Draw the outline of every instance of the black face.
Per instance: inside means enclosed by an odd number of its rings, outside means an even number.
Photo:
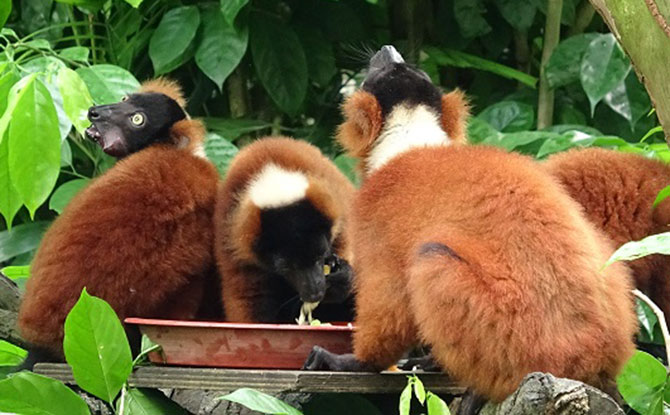
[[[317,210],[305,199],[288,206],[261,211],[261,234],[254,247],[264,268],[268,271],[284,278],[289,285],[298,293],[302,302],[315,302],[323,300],[327,289],[326,278],[324,271],[324,264],[333,265],[328,262],[333,260],[332,246],[330,242],[331,222]]]
[[[140,150],[154,143],[167,141],[169,137],[169,129],[176,122],[186,118],[186,114],[176,101],[163,94],[157,93],[139,93],[130,95],[119,103],[92,107],[88,110],[88,117],[92,124],[86,131],[87,135],[100,146],[109,155],[120,158]]]
[[[384,46],[371,58],[367,74],[361,89],[374,95],[381,107],[384,119],[397,104],[404,102],[410,105],[424,104],[434,109],[437,113],[441,113],[441,92],[431,81],[427,74],[405,63],[400,54],[391,46]]]

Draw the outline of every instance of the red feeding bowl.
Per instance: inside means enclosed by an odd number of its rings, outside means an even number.
[[[162,347],[162,353],[150,353],[149,358],[152,362],[171,365],[180,365],[214,367],[247,368],[300,369],[313,346],[319,345],[334,353],[352,353],[351,337],[354,329],[351,325],[337,324],[330,326],[301,326],[294,324],[263,324],[162,320],[157,319],[127,318],[124,323],[139,326],[140,331]]]

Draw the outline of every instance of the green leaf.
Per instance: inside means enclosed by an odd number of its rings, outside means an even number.
[[[22,266],[8,266],[1,269],[0,270],[4,275],[10,279],[15,280],[21,278],[28,278],[30,274],[30,265],[24,265]]]
[[[483,141],[482,144],[493,145],[511,151],[527,145],[540,142],[544,143],[545,141],[559,137],[558,134],[542,131],[522,131],[520,132],[503,134],[499,137],[493,136]],[[541,144],[538,149],[541,147]]]
[[[572,132],[548,139],[543,143],[536,155],[537,158],[543,158],[549,155],[575,147],[586,147],[592,144],[595,140],[595,138],[580,132]]]
[[[248,31],[246,27],[238,33],[232,24],[227,22],[219,8],[207,7],[202,14],[202,39],[195,53],[195,63],[221,90],[223,83],[239,63],[246,52],[248,40]]]
[[[68,140],[66,139],[62,141],[61,146],[61,167],[70,166],[72,165],[72,151]]]
[[[2,411],[24,415],[88,415],[90,412],[87,405],[76,393],[59,381],[27,371],[22,371],[0,381],[0,407]]]
[[[129,72],[122,68],[114,65],[105,64],[101,64],[77,69],[76,71],[85,82],[95,103],[99,105],[119,102],[123,96],[136,91],[140,85],[136,78]]]
[[[358,160],[349,156],[345,154],[341,154],[334,159],[334,163],[339,169],[354,185],[358,186],[360,183],[360,179],[356,171],[356,167],[358,163]]]
[[[307,88],[308,75],[306,58],[300,42],[294,31],[282,21],[277,18],[263,14],[255,14],[250,23],[250,45],[255,69],[264,87],[270,96],[280,109],[292,116],[297,114],[306,94]]]
[[[634,71],[630,71],[627,77],[618,85],[604,96],[604,102],[613,110],[628,120],[632,130],[638,120],[644,116],[652,106],[648,95],[644,87],[638,80]]]
[[[488,107],[481,112],[477,117],[485,121],[498,131],[505,132],[509,132],[526,131],[532,128],[535,119],[534,108],[530,105],[515,101],[502,101]]]
[[[0,366],[14,366],[20,364],[24,360],[27,355],[27,351],[4,340],[0,340]]]
[[[581,84],[590,101],[592,116],[594,112],[596,104],[602,100],[608,92],[612,90],[625,79],[629,72],[631,67],[630,63],[621,48],[618,44],[613,34],[603,34],[592,40],[586,50],[582,59],[580,70],[580,78]]]
[[[487,122],[477,117],[470,117],[468,121],[467,132],[468,141],[473,144],[480,143],[486,141],[500,141],[504,135],[494,128]]]
[[[173,70],[185,63],[185,55],[189,46],[195,37],[200,21],[200,14],[197,6],[183,6],[174,8],[164,14],[158,26],[152,36],[149,45],[149,56],[152,62],[156,75],[164,74]]]
[[[232,393],[219,398],[240,404],[252,410],[266,414],[281,415],[302,415],[301,412],[289,405],[276,398],[250,388],[241,388]]]
[[[4,26],[11,12],[12,8],[12,1],[10,0],[0,0],[0,27]]]
[[[594,33],[585,33],[568,38],[560,42],[553,52],[545,68],[545,76],[548,83],[551,88],[555,88],[579,81],[580,70],[582,59],[587,49],[592,41],[601,35]]]
[[[74,378],[80,387],[90,393],[110,403],[115,399],[132,370],[132,361],[130,349],[124,330],[116,314],[109,304],[102,299],[89,295],[84,288],[79,299],[66,318],[64,329],[65,335],[63,345],[65,355],[67,362],[72,368]]]
[[[239,151],[237,147],[226,139],[215,133],[209,133],[205,142],[205,152],[207,156],[215,165],[221,176],[224,176],[232,160]]]
[[[33,250],[37,248],[44,232],[48,226],[50,222],[44,221],[38,221],[15,226],[10,230],[0,231],[0,262],[6,261],[14,257]]]
[[[639,323],[643,331],[644,336],[652,342],[655,329],[655,327],[658,323],[658,319],[653,311],[647,304],[638,298],[636,298],[636,304],[635,308]]]
[[[670,255],[670,232],[666,232],[649,236],[639,241],[634,241],[626,243],[616,250],[609,259],[605,265],[605,267],[617,261],[628,261],[654,254],[659,254]]]
[[[67,116],[79,133],[83,136],[86,128],[91,124],[87,117],[87,111],[93,105],[93,101],[86,85],[79,75],[75,71],[68,68],[62,68],[58,74],[58,85],[63,101],[64,110]]]
[[[261,120],[245,119],[229,119],[209,117],[204,119],[204,121],[208,129],[216,132],[229,141],[234,141],[242,135],[271,127],[270,123]]]
[[[515,69],[480,57],[456,50],[450,49],[441,49],[431,46],[426,46],[423,51],[436,61],[439,66],[452,66],[462,68],[470,68],[477,69],[493,73],[502,77],[518,81],[532,88],[535,88],[538,80],[537,78]]]
[[[125,397],[125,411],[121,414],[117,405],[117,413],[123,415],[185,415],[189,413],[158,390],[154,389],[140,388],[129,388]]]
[[[446,403],[438,396],[428,391],[427,398],[427,405],[428,415],[452,415]]]
[[[411,404],[412,394],[413,378],[408,376],[408,380],[407,384],[401,393],[399,400],[399,415],[409,415],[410,408]]]
[[[667,186],[661,190],[658,194],[656,198],[653,203],[653,207],[655,207],[659,204],[669,196],[670,196],[670,186]]]
[[[33,218],[36,209],[45,201],[56,183],[60,168],[60,148],[61,142],[58,124],[58,117],[50,94],[42,82],[36,79],[25,85],[14,109],[9,127],[8,146],[8,153],[9,171],[12,184]]]
[[[459,26],[461,34],[465,39],[479,37],[489,33],[492,29],[483,16],[486,10],[481,0],[454,0],[453,7],[454,15]]]
[[[13,85],[15,85],[18,80],[18,78],[13,71],[8,71],[0,76],[0,114],[4,113],[5,109],[7,108],[9,97],[9,93]]]
[[[524,32],[528,31],[534,21],[537,8],[536,7],[533,0],[499,0],[495,2],[504,19],[517,31]]]
[[[418,401],[423,405],[425,401],[426,397],[426,392],[423,384],[419,378],[417,377],[416,376],[413,383],[414,393]]]
[[[50,199],[49,206],[50,209],[55,211],[60,214],[62,213],[66,206],[75,195],[90,183],[90,179],[75,179],[62,184],[55,190]]]
[[[641,413],[645,413],[653,402],[659,395],[662,397],[667,376],[665,368],[661,363],[652,356],[642,351],[636,351],[635,355],[629,360],[616,380],[619,391],[628,405],[632,408]]]
[[[127,1],[125,2],[129,4],[134,8],[138,8],[139,6],[143,1],[144,0],[124,0]]]
[[[8,229],[12,228],[13,219],[23,204],[21,197],[15,188],[11,181],[9,162],[9,145],[8,134],[5,134],[4,139],[0,141],[0,190],[0,212],[3,216]]]
[[[301,27],[298,34],[303,46],[307,60],[309,77],[313,81],[320,86],[326,86],[330,81],[338,72],[336,65],[332,44],[324,37],[322,32],[313,28]]]
[[[233,27],[235,19],[241,10],[250,0],[221,0],[221,10],[225,19],[229,25]]]
[[[160,345],[152,341],[147,335],[143,334],[141,338],[141,348],[140,352],[134,360],[133,363],[133,367],[139,364],[143,363],[147,360],[147,356],[150,352],[157,351],[161,349]]]
[[[58,55],[65,59],[68,59],[73,61],[82,62],[88,62],[90,52],[89,48],[82,46],[75,46],[71,47],[65,48],[58,52]]]

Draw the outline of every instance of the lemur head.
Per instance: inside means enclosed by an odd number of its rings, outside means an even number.
[[[468,114],[468,106],[462,93],[458,90],[443,95],[424,72],[406,63],[393,46],[384,46],[370,60],[368,71],[360,90],[354,93],[345,103],[343,107],[345,122],[339,127],[338,140],[352,156],[360,158],[364,173],[368,173],[380,167],[396,155],[413,147],[437,145],[446,145],[465,142],[465,127]]]
[[[241,196],[240,204],[234,213],[232,240],[238,258],[254,264],[275,277],[282,278],[299,296],[302,301],[311,303],[323,301],[328,286],[326,276],[330,272],[336,272],[339,263],[336,252],[341,227],[340,216],[329,192],[327,184],[300,171],[290,170],[273,163],[267,163],[255,176]]]
[[[144,83],[139,92],[131,94],[125,97],[118,103],[91,107],[88,112],[88,117],[92,124],[86,131],[87,135],[94,141],[101,146],[104,152],[114,157],[121,158],[138,151],[154,143],[168,143],[174,141],[172,127],[177,123],[188,118],[187,114],[183,108],[183,99],[178,85],[173,82],[161,79]]]

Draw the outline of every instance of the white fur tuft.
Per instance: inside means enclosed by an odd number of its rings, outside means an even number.
[[[441,127],[440,120],[436,114],[424,105],[412,106],[400,105],[392,110],[387,119],[378,139],[367,160],[368,173],[378,169],[394,157],[416,147],[439,146],[449,145],[452,141]]]
[[[303,173],[295,171],[288,171],[275,164],[272,163],[265,166],[253,180],[249,188],[250,199],[259,209],[275,208],[289,205],[304,198],[309,184],[307,178]]]

